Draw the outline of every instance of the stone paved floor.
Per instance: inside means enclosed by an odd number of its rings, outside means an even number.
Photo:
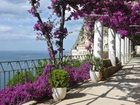
[[[77,88],[73,89],[67,93],[67,95],[65,99],[60,102],[59,102],[55,105],[140,105],[140,57],[135,57],[125,66],[124,66],[122,70],[121,70],[110,78],[109,80],[103,83],[104,82],[102,82],[95,84],[88,82],[89,83],[85,83]],[[46,102],[37,105],[49,105],[49,103],[48,102],[44,103]]]
[[[57,104],[58,105],[140,105],[140,57],[135,57],[125,66],[124,66],[122,70],[121,70],[112,77],[107,81],[108,82],[95,84],[91,83],[87,83],[81,86],[76,90],[72,93],[68,93],[66,99],[65,99]]]

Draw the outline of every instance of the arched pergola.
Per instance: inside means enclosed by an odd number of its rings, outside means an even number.
[[[135,51],[134,50],[134,46],[140,44],[140,36],[139,38],[140,31],[139,33],[140,26],[140,22],[139,24],[140,18],[140,9],[138,8],[140,4],[139,2],[133,1],[135,2],[131,2],[130,14],[123,13],[116,11],[118,12],[111,13],[119,16],[121,22],[116,24],[118,26],[113,27],[112,24],[114,25],[115,23],[108,24],[106,25],[107,22],[105,21],[108,21],[107,18],[105,18],[103,21],[102,17],[105,17],[104,15],[102,16],[98,16],[99,18],[95,21],[94,28],[94,56],[97,57],[102,58],[103,50],[103,32],[104,22],[106,27],[107,25],[108,29],[108,56],[111,61],[113,66],[117,65],[116,64],[116,57],[123,63],[121,64],[126,64],[133,56],[131,55],[133,55]],[[110,18],[114,19],[115,18],[111,15],[108,15],[107,17]],[[125,20],[121,21],[121,18],[128,18]],[[118,17],[116,20],[117,21],[119,21]],[[129,6],[128,9],[129,11]],[[135,17],[134,19],[132,18]]]

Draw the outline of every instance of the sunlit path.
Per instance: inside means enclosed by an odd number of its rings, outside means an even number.
[[[0,13],[1,18],[0,23],[0,105],[140,105],[140,56],[137,54],[140,54],[140,0],[1,0]],[[38,43],[35,39],[39,40]]]
[[[140,105],[140,57],[135,57],[125,66],[124,66],[122,70],[121,70],[112,77],[107,81],[108,82],[95,84],[91,83],[87,83],[83,85],[78,88],[73,90],[73,92],[68,93],[66,99],[56,105]]]

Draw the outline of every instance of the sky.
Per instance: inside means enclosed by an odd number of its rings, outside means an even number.
[[[46,51],[47,49],[46,42],[44,41],[40,41],[36,39],[36,33],[33,29],[33,24],[38,20],[35,18],[26,11],[30,9],[30,5],[28,1],[29,0],[0,0],[0,51]],[[82,24],[82,20],[75,20],[77,21],[72,21],[67,23],[66,25],[68,29],[71,33],[71,30],[73,33],[68,36],[64,41],[64,49],[65,47],[66,51],[70,51],[70,50],[75,42],[81,28]],[[47,12],[47,7],[50,3],[49,0],[41,0],[41,7],[40,9],[42,18],[44,21],[50,12]]]

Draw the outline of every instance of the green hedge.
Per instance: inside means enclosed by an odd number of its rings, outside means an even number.
[[[41,75],[43,71],[43,68],[49,63],[45,60],[40,60],[39,62],[38,60],[38,65],[35,70],[35,77],[36,77]]]
[[[66,60],[61,63],[63,64],[61,65],[66,66],[79,67],[80,66],[82,62],[80,60],[76,59],[71,59],[73,60]]]
[[[115,73],[119,70],[120,70],[122,66],[121,65],[121,64],[117,58],[116,59],[116,66],[112,66],[110,59],[103,59],[103,67],[101,71],[102,79],[103,80],[104,80],[109,77]]]
[[[58,88],[62,87],[60,88],[67,87],[68,87],[69,80],[69,76],[68,72],[62,69],[54,69],[56,70],[52,70],[49,76],[49,83],[50,83],[52,87]]]
[[[108,67],[112,66],[110,59],[103,59],[103,67],[108,68]]]
[[[31,71],[19,71],[21,72],[17,72],[13,77],[14,78],[11,78],[8,82],[8,86],[16,86],[18,84],[24,84],[26,82],[30,82],[34,81],[35,77],[33,75]]]

